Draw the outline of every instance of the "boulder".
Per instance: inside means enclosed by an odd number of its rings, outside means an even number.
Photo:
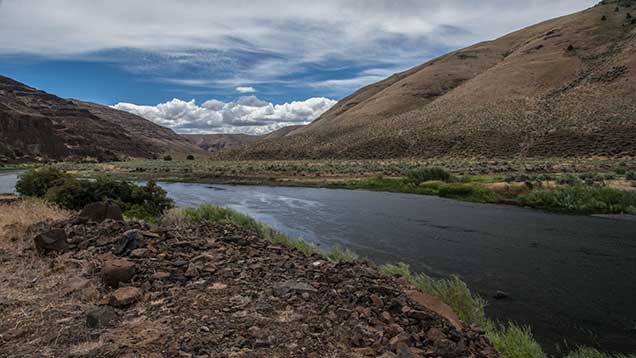
[[[110,297],[109,304],[114,307],[121,308],[128,306],[140,300],[143,294],[142,290],[136,287],[124,287],[116,290]]]
[[[34,242],[36,250],[41,254],[45,254],[50,251],[61,252],[65,252],[69,247],[67,241],[67,236],[65,231],[61,229],[51,229],[53,230],[46,231],[39,234],[34,237]]]
[[[101,274],[103,282],[108,286],[113,287],[118,287],[120,283],[130,282],[135,273],[135,265],[134,263],[124,259],[111,259],[106,261],[103,265]]]
[[[298,293],[300,294],[305,293],[312,294],[318,291],[312,286],[306,283],[290,280],[283,283],[278,284],[273,287],[273,292],[275,296],[283,296],[289,293]]]
[[[115,204],[110,201],[104,202],[97,202],[86,205],[80,212],[80,217],[81,217],[90,221],[98,222],[102,222],[108,219],[119,221],[123,221],[123,215],[121,210],[118,205]]]

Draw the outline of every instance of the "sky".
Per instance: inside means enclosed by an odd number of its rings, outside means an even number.
[[[309,123],[336,103],[359,88],[448,52],[480,41],[489,40],[540,21],[582,10],[595,4],[597,0],[483,0],[429,0],[227,0],[121,0],[99,1],[73,0],[0,0],[0,74],[62,97],[91,101],[134,113],[181,133],[238,133],[261,134],[289,125]]]

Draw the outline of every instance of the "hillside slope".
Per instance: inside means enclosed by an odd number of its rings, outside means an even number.
[[[170,130],[135,115],[99,105],[80,101],[63,99],[5,77],[0,76],[0,161],[28,161],[40,159],[74,159],[93,158],[104,160],[128,157],[139,158],[152,158],[166,152],[179,153],[203,152],[184,138]]]
[[[246,158],[381,158],[449,156],[453,157],[574,156],[636,156],[636,41],[635,0],[604,1],[593,8],[571,15],[547,21],[507,35],[497,40],[484,42],[448,54],[364,88],[347,97],[311,124],[284,137],[260,141],[223,155]]]

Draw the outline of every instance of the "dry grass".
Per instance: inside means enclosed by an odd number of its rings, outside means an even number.
[[[38,199],[25,199],[9,204],[0,204],[0,247],[5,247],[7,239],[15,238],[25,234],[28,227],[34,224],[44,221],[54,221],[68,218],[72,213]]]
[[[40,356],[45,357],[60,356],[51,349],[57,345],[71,346],[82,339],[84,319],[80,313],[85,311],[86,306],[95,304],[99,297],[96,285],[81,276],[92,269],[90,259],[81,264],[68,255],[61,255],[54,258],[38,256],[33,246],[31,225],[44,221],[52,221],[67,218],[71,212],[59,209],[40,200],[22,200],[11,204],[0,204],[0,293],[0,352],[0,356],[19,357],[23,346],[41,346]]]

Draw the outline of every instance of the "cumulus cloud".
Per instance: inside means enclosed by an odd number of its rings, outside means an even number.
[[[117,103],[113,108],[135,114],[181,133],[233,133],[264,134],[288,125],[307,124],[314,120],[333,106],[337,101],[322,97],[310,98],[303,101],[297,101],[281,104],[275,104],[261,100],[254,96],[246,96],[231,102],[224,102],[212,99],[198,105],[195,100],[187,101],[176,99],[153,106],[147,106],[128,103]]]
[[[240,87],[236,87],[236,91],[242,93],[252,93],[256,92],[256,89],[254,87],[248,86],[250,87],[246,87],[238,86]]]

